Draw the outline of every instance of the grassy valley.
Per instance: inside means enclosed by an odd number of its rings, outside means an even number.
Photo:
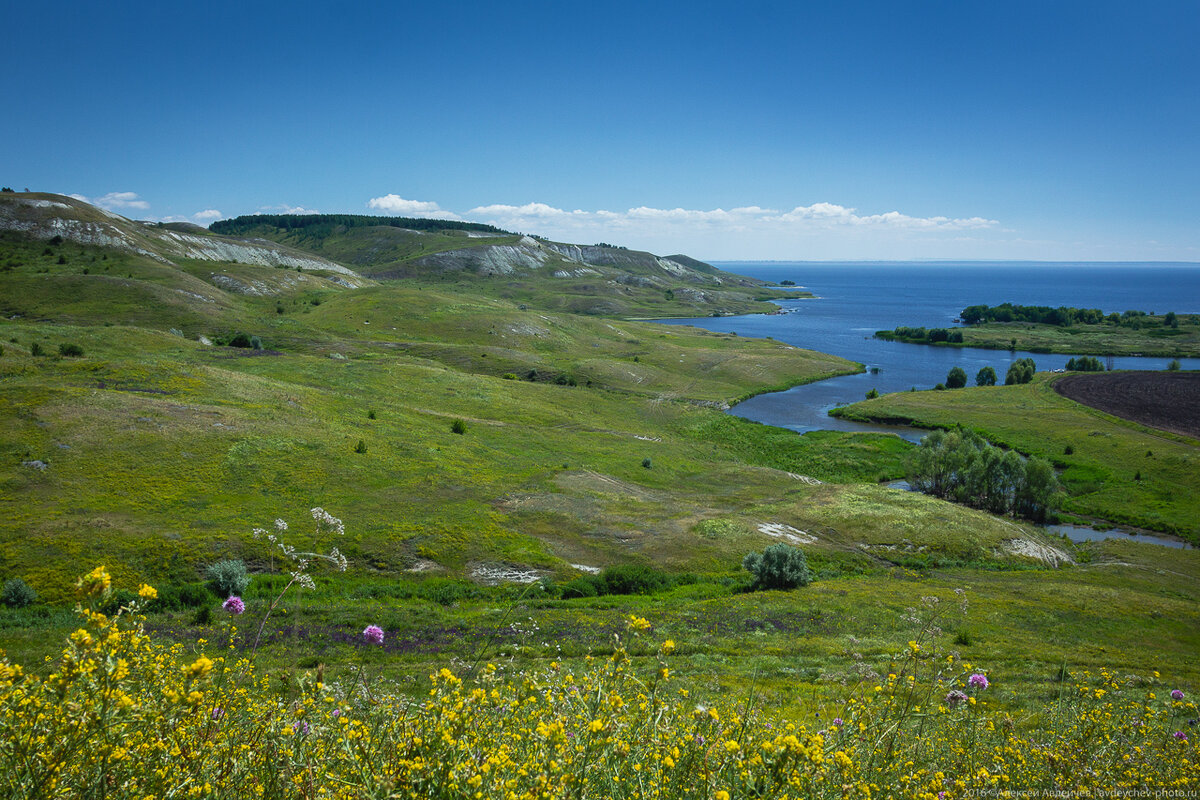
[[[265,765],[246,785],[302,784],[320,771],[400,752],[406,790],[423,797],[483,786],[496,797],[547,769],[621,779],[605,792],[639,797],[643,762],[665,777],[678,759],[708,758],[704,780],[655,778],[706,796],[761,796],[771,754],[806,752],[813,786],[830,796],[864,796],[889,785],[933,786],[933,763],[962,777],[954,792],[989,786],[973,757],[952,749],[969,733],[1008,750],[993,772],[1049,763],[1033,739],[1068,735],[1050,705],[1116,698],[1137,697],[1154,738],[1196,707],[1144,698],[1145,692],[1200,687],[1200,554],[1115,541],[1077,546],[1031,525],[880,485],[902,475],[910,445],[892,434],[821,432],[800,436],[723,413],[738,398],[863,369],[858,363],[784,344],[630,319],[768,310],[780,292],[679,255],[665,258],[609,246],[572,246],[492,230],[320,221],[301,227],[254,219],[209,231],[135,223],[55,195],[0,194],[0,580],[21,578],[40,600],[0,611],[0,648],[37,677],[68,663],[67,690],[125,709],[113,686],[138,698],[121,737],[145,764],[180,744],[197,754],[252,735]],[[1115,420],[1056,395],[1040,375],[1030,385],[891,395],[851,407],[847,415],[979,428],[993,441],[1061,463],[1071,511],[1199,538],[1194,441]],[[756,591],[742,558],[779,542],[803,548],[814,582],[792,591]],[[207,565],[241,558],[252,573],[241,630],[202,585]],[[312,590],[286,592],[293,564],[252,528],[266,528],[300,550],[345,555],[346,573],[314,560]],[[480,772],[471,733],[522,725],[543,708],[541,732],[513,727],[512,760]],[[59,701],[29,693],[26,703],[46,702],[41,736],[71,742]],[[109,636],[118,607],[141,601],[147,635]],[[993,684],[969,710],[943,698],[976,672]],[[1185,781],[1194,771],[1165,740],[1136,741]],[[316,533],[308,510],[319,505],[345,522],[344,537]],[[222,757],[186,759],[197,786],[219,778]],[[425,719],[432,672],[435,707],[454,710],[427,729],[390,729]],[[108,614],[79,621],[69,608],[78,596]],[[421,783],[427,765],[446,764],[445,784]],[[0,659],[0,685],[20,687],[20,674]],[[903,729],[903,759],[877,755]],[[1061,745],[1065,765],[1084,763],[1086,748]],[[489,729],[467,721],[484,705],[496,712]],[[733,754],[744,746],[764,754],[756,764]],[[250,632],[271,613],[259,650]],[[364,625],[380,625],[382,642],[363,638]],[[847,719],[861,736],[841,736]]]

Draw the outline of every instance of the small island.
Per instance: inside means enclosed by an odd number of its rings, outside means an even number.
[[[877,338],[910,343],[1068,354],[1088,352],[1105,355],[1133,355],[1174,358],[1200,356],[1200,315],[1171,312],[1159,315],[1152,312],[1131,310],[1120,313],[1070,307],[1026,306],[1004,303],[997,306],[973,305],[963,309],[958,320],[964,326],[949,328],[901,327],[874,333]]]

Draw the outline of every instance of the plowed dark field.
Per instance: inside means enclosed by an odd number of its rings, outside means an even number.
[[[1200,439],[1200,372],[1153,372],[1131,371],[1090,375],[1071,375],[1058,380],[1052,385],[1058,393],[1075,401],[1113,415],[1152,427]]]

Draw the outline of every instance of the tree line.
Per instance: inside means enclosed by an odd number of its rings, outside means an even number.
[[[993,446],[974,431],[959,427],[949,431],[935,431],[924,437],[919,447],[911,452],[906,463],[908,481],[913,488],[931,495],[997,514],[1008,514],[1041,523],[1051,515],[1062,492],[1052,465],[1040,457],[1025,459],[1015,452]]]
[[[1084,309],[1062,306],[1058,307],[1018,305],[1006,302],[996,306],[982,304],[969,306],[961,311],[960,318],[963,323],[971,325],[987,322],[1024,322],[1066,327],[1078,324],[1094,325],[1105,324],[1126,327],[1139,328],[1155,324],[1153,312],[1130,310],[1120,313],[1112,312],[1106,315],[1099,309]],[[1169,312],[1162,317],[1161,325],[1177,328],[1180,321],[1176,312]]]
[[[950,343],[963,343],[963,332],[957,329],[953,330],[944,328],[933,328],[900,326],[891,331],[878,331],[875,335],[879,338],[889,340],[896,339],[908,343],[927,343],[934,344],[943,342]]]

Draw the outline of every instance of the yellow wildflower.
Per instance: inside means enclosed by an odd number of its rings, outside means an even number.
[[[79,593],[85,596],[97,596],[108,592],[111,586],[111,577],[104,566],[98,566],[88,574],[78,579],[76,586]]]

